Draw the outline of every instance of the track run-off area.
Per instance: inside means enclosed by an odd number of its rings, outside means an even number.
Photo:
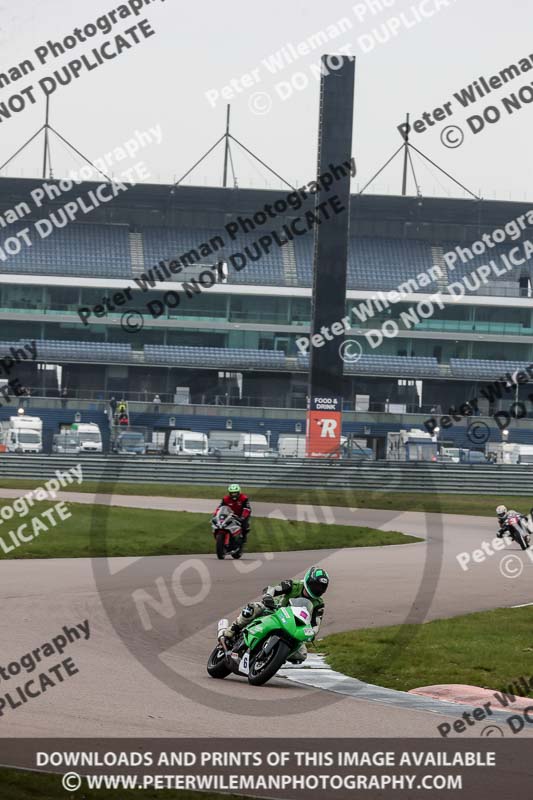
[[[142,737],[253,736],[439,737],[437,725],[457,719],[466,707],[441,704],[428,708],[404,692],[397,702],[366,690],[361,696],[314,688],[279,677],[263,687],[252,687],[237,676],[214,682],[206,673],[206,660],[215,643],[217,619],[234,617],[245,602],[260,597],[263,587],[284,578],[299,577],[309,565],[320,563],[332,577],[320,636],[353,629],[414,623],[532,602],[533,562],[514,545],[461,569],[457,553],[472,552],[495,537],[494,519],[445,514],[254,503],[254,517],[274,516],[399,531],[423,538],[422,542],[403,545],[253,554],[253,524],[248,551],[240,561],[218,561],[215,555],[99,558],[0,560],[3,643],[2,664],[15,660],[60,633],[63,627],[89,620],[90,637],[71,642],[62,657],[72,656],[78,672],[15,710],[5,709],[0,719],[1,737],[106,736]],[[217,500],[110,495],[68,492],[57,496],[71,502],[206,513],[206,530]],[[503,557],[511,554],[523,563],[521,574],[507,575],[501,567]],[[159,597],[159,604],[145,605],[144,624],[132,597]],[[24,490],[0,489],[0,498],[16,498]],[[479,736],[477,725],[461,735]],[[172,596],[171,610],[160,598]],[[8,681],[2,681],[2,692],[9,691]],[[169,684],[169,670],[176,680]]]

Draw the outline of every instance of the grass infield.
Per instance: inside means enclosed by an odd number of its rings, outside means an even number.
[[[23,534],[28,537],[33,531],[32,519],[36,518],[46,524],[48,531],[41,528],[38,536],[7,553],[0,545],[0,559],[93,557],[98,556],[151,556],[177,554],[203,554],[216,552],[208,514],[114,507],[66,502],[72,516],[62,521],[56,515],[42,516],[43,511],[54,507],[50,502],[34,503],[31,513],[22,518],[16,517],[0,525],[0,536],[7,548],[14,545],[8,531],[16,531],[21,522],[26,524]],[[376,546],[410,543],[422,540],[399,532],[384,532],[371,528],[263,518],[254,518],[248,544],[248,552],[270,552]],[[8,505],[9,501],[3,500],[1,506]]]
[[[527,692],[517,684],[522,676],[528,680],[533,676],[533,607],[503,608],[420,624],[363,629],[329,636],[320,642],[321,651],[327,653],[327,661],[333,669],[364,681],[386,687],[404,691],[429,685],[444,684],[466,684],[533,697],[533,690]]]
[[[15,770],[0,769],[0,792],[3,800],[58,800],[58,798],[78,798],[85,800],[139,800],[139,796],[144,800],[222,800],[247,800],[233,795],[184,791],[145,789],[140,794],[138,790],[92,790],[85,787],[76,793],[68,792],[63,789],[61,781],[62,776],[47,773],[27,772]]]

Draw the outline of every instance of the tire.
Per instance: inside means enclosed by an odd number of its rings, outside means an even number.
[[[217,645],[210,655],[207,664],[207,673],[213,678],[218,679],[222,679],[228,676],[231,671],[227,666],[224,659],[220,659],[222,649],[220,645]]]
[[[519,545],[522,550],[526,550],[528,545],[521,531],[514,527],[513,530],[513,537]]]
[[[281,667],[286,660],[291,650],[290,646],[285,641],[279,641],[274,647],[270,654],[269,659],[265,667],[258,673],[255,672],[255,664],[262,652],[262,647],[259,652],[252,660],[250,664],[250,671],[248,676],[248,680],[251,685],[257,686],[262,685],[272,678]]]
[[[216,536],[216,554],[218,559],[223,560],[225,556],[224,537],[223,533]]]

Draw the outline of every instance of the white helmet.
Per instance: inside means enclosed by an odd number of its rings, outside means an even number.
[[[497,516],[500,520],[504,519],[508,512],[507,507],[504,505],[501,505],[497,506],[496,511]]]

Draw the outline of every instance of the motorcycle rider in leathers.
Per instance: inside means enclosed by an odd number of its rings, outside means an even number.
[[[249,499],[247,495],[241,492],[239,484],[233,483],[228,486],[228,494],[223,497],[215,512],[222,506],[228,506],[239,520],[241,525],[241,531],[243,539],[243,545],[246,543],[250,529],[250,518],[252,511]]]
[[[254,619],[263,614],[271,612],[282,606],[287,606],[291,599],[302,597],[310,600],[313,606],[311,622],[316,637],[320,628],[325,608],[322,596],[326,591],[329,585],[329,576],[325,570],[314,565],[305,574],[303,580],[283,580],[278,584],[266,587],[263,591],[263,596],[261,602],[252,602],[243,608],[235,621],[221,633],[230,642]],[[307,649],[303,642],[298,649],[288,660],[294,663],[303,663],[307,657]]]
[[[531,513],[528,515],[524,515],[514,510],[508,510],[506,506],[500,504],[496,509],[497,516],[499,525],[499,529],[497,533],[497,538],[502,538],[506,533],[512,536],[511,530],[508,521],[510,517],[517,517],[520,522],[520,526],[524,537],[529,537],[533,532],[533,508],[531,509]],[[528,543],[528,538],[525,538],[526,543]]]

